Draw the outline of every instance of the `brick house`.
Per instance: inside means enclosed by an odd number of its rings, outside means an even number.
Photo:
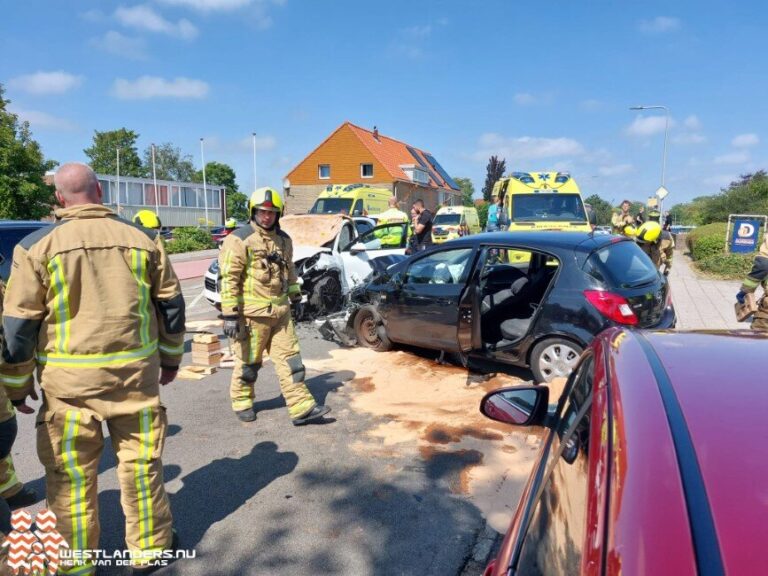
[[[462,204],[461,190],[431,154],[400,141],[380,134],[375,127],[372,132],[346,121],[287,174],[284,180],[284,195],[287,213],[303,213],[309,210],[317,197],[328,185],[362,183],[373,187],[390,189],[400,201],[400,208],[406,210],[415,199],[422,198],[429,209],[433,209],[438,205]]]

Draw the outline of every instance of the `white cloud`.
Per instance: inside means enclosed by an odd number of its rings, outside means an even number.
[[[677,144],[701,144],[706,142],[707,138],[703,135],[699,133],[693,132],[686,132],[674,136],[672,139],[673,142]]]
[[[632,172],[634,169],[633,164],[621,164],[610,166],[603,166],[598,169],[599,174],[603,176],[612,176],[623,175]]]
[[[695,115],[690,115],[685,119],[684,124],[685,128],[690,130],[695,131],[701,130],[702,124],[699,118]]]
[[[715,158],[715,164],[744,164],[750,161],[750,156],[748,152],[744,151],[735,152],[722,155]]]
[[[105,15],[99,10],[93,10],[84,12],[80,14],[80,18],[88,22],[93,22],[95,23],[103,21],[105,19]]]
[[[425,38],[431,35],[432,29],[432,25],[417,25],[404,29],[403,33],[407,36],[413,38]]]
[[[9,87],[15,89],[33,94],[41,95],[48,94],[61,94],[79,86],[83,82],[83,77],[60,71],[53,72],[38,72],[33,74],[21,76],[11,79],[8,83]]]
[[[12,105],[8,107],[12,113],[17,115],[20,120],[28,122],[33,130],[43,129],[59,131],[70,131],[74,130],[78,127],[68,120],[54,116],[44,112],[19,108]]]
[[[158,77],[143,76],[132,82],[124,79],[116,79],[113,85],[113,95],[120,99],[130,100],[135,99],[169,98],[186,99],[201,99],[207,96],[210,87],[205,81],[180,77],[170,80]]]
[[[512,163],[522,160],[528,160],[558,157],[580,156],[585,153],[584,147],[576,140],[569,138],[548,138],[524,136],[520,137],[505,137],[496,133],[486,133],[480,136],[479,149],[471,156],[478,161],[487,161],[488,156],[497,155],[506,158],[508,162]]]
[[[604,104],[600,101],[595,99],[589,99],[581,102],[580,105],[581,109],[588,112],[596,112],[601,110],[604,108]]]
[[[645,137],[664,132],[666,120],[665,116],[660,115],[658,116],[638,116],[629,127],[626,128],[626,133],[631,136],[640,137]],[[669,125],[673,127],[674,123],[671,119]]]
[[[93,45],[109,53],[129,59],[136,60],[142,60],[147,58],[145,41],[141,38],[134,38],[126,36],[117,31],[112,30],[107,32],[102,37],[94,38],[91,42]]]
[[[129,8],[120,6],[115,12],[116,19],[124,26],[147,31],[164,34],[188,40],[195,38],[198,33],[197,28],[189,21],[181,18],[178,22],[174,23],[166,19],[151,7],[147,5],[138,5]]]
[[[161,4],[185,7],[205,12],[211,11],[227,11],[234,10],[250,5],[253,0],[159,0]]]
[[[752,133],[745,133],[747,134],[742,134],[735,137],[734,138],[731,143],[733,147],[740,148],[746,148],[753,147],[759,144],[760,140],[756,134]]]
[[[732,182],[738,180],[738,174],[718,174],[703,179],[702,182],[707,186],[716,187],[721,188],[727,186]]]
[[[256,140],[256,148],[257,152],[262,151],[267,151],[275,149],[277,145],[277,141],[275,137],[270,135],[260,136],[257,133]],[[253,136],[249,136],[239,140],[239,146],[244,149],[253,151]]]
[[[641,32],[648,34],[660,34],[677,31],[681,28],[681,23],[678,18],[662,16],[658,16],[650,20],[643,20],[639,23],[638,27]]]
[[[514,100],[517,104],[522,106],[531,105],[535,104],[537,101],[536,97],[529,93],[516,93],[514,96]]]

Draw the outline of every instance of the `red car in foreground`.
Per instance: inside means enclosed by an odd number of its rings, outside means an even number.
[[[485,571],[485,576],[607,574],[620,575],[768,574],[768,460],[764,440],[768,439],[768,335],[754,332],[636,332],[613,327],[599,334],[582,356],[553,412],[549,405],[547,386],[512,387],[491,392],[482,400],[481,411],[490,418],[517,425],[546,427],[543,445],[499,553]]]

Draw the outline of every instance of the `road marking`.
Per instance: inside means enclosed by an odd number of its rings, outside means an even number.
[[[204,288],[200,293],[192,302],[189,306],[189,308],[194,308],[204,296]]]

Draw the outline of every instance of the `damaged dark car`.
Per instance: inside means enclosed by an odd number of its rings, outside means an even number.
[[[481,234],[454,240],[378,271],[367,284],[351,291],[346,311],[330,316],[320,331],[325,337],[339,340],[346,345],[360,345],[383,351],[398,343],[455,354],[465,366],[481,369],[490,363],[530,368],[537,382],[547,382],[570,373],[583,350],[597,333],[612,325],[662,329],[674,327],[676,320],[669,284],[635,242],[623,237],[574,232],[541,231]]]

